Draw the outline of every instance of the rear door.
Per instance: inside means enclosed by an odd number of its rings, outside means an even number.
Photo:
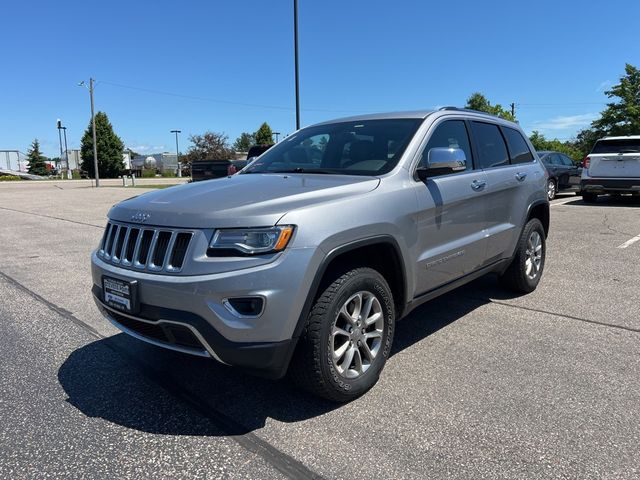
[[[482,170],[474,169],[472,151],[465,121],[460,119],[442,121],[431,128],[420,153],[419,165],[426,164],[429,150],[436,147],[459,148],[465,152],[467,167],[464,171],[445,175],[431,176],[424,181],[417,180],[414,186],[418,202],[417,221],[417,243],[416,296],[450,282],[478,268],[484,258],[485,246],[484,229],[486,176]]]
[[[562,163],[564,167],[564,175],[560,180],[561,186],[565,188],[578,186],[580,182],[581,169],[565,154],[559,154]]]
[[[634,178],[640,178],[640,138],[622,139],[603,139],[597,141],[589,155],[590,162],[589,171],[589,175],[593,177],[611,177]]]
[[[519,236],[523,214],[526,210],[529,198],[526,186],[528,181],[537,175],[534,157],[526,142],[518,130],[483,121],[473,121],[470,126],[477,154],[478,164],[486,174],[487,180],[485,229],[487,240],[484,264],[489,264],[511,255],[516,241]]]

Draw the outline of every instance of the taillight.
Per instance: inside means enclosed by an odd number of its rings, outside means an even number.
[[[583,167],[587,169],[588,169],[590,165],[590,157],[588,156],[586,156],[583,161]]]
[[[230,175],[235,175],[233,174],[237,173],[237,169],[235,165],[232,164],[228,166],[227,170],[227,174]]]

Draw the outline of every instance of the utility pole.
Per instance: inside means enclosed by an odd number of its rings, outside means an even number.
[[[511,114],[515,120],[515,103],[513,102],[510,104],[511,108]]]
[[[63,128],[60,119],[57,119],[57,127],[59,134],[60,155],[60,160],[58,163],[58,164],[62,161],[63,157],[62,142],[61,129]]]
[[[295,67],[295,86],[296,108],[296,130],[300,129],[300,114],[299,91],[299,71],[298,48],[298,0],[294,0],[294,45]]]
[[[177,166],[178,170],[177,175],[180,179],[182,177],[180,161],[179,160],[178,138],[178,134],[182,132],[179,130],[172,130],[171,133],[175,133],[176,145],[176,150]]]

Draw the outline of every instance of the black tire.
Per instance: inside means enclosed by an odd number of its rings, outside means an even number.
[[[550,201],[554,199],[556,197],[558,186],[557,182],[554,179],[550,178],[547,183],[547,192],[548,200]]]
[[[520,293],[530,293],[535,290],[541,278],[544,268],[546,253],[546,242],[544,229],[541,222],[536,218],[532,218],[524,227],[517,245],[515,255],[510,265],[499,278],[500,284],[506,289]],[[527,260],[530,260],[528,253],[529,249],[529,240],[536,231],[541,243],[540,263],[537,271],[533,278],[527,274],[528,267]]]
[[[582,197],[584,202],[587,203],[596,203],[597,201],[598,195],[593,193],[582,193]]]
[[[289,377],[300,387],[316,395],[335,402],[346,402],[356,398],[368,391],[376,383],[390,353],[392,344],[395,325],[395,314],[392,293],[384,277],[375,270],[368,268],[356,268],[340,276],[327,287],[313,305],[289,368]],[[331,333],[338,320],[340,310],[350,298],[365,292],[375,297],[378,301],[383,321],[383,330],[379,343],[374,344],[378,347],[376,355],[369,363],[366,370],[355,378],[348,378],[344,375],[349,373],[349,365],[343,375],[333,358],[335,340]],[[364,358],[358,353],[361,364]]]

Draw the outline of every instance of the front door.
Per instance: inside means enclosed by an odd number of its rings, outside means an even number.
[[[426,144],[421,153],[420,164],[426,165],[429,150],[436,147],[457,148],[465,152],[467,169],[458,173],[436,176],[431,176],[424,181],[418,181],[414,186],[418,202],[417,227],[417,246],[416,295],[422,294],[456,279],[476,269],[482,262],[485,250],[484,225],[485,210],[483,198],[486,187],[486,174],[481,170],[475,170],[473,166],[473,158],[466,126],[464,120],[447,120],[438,124],[432,129]]]

